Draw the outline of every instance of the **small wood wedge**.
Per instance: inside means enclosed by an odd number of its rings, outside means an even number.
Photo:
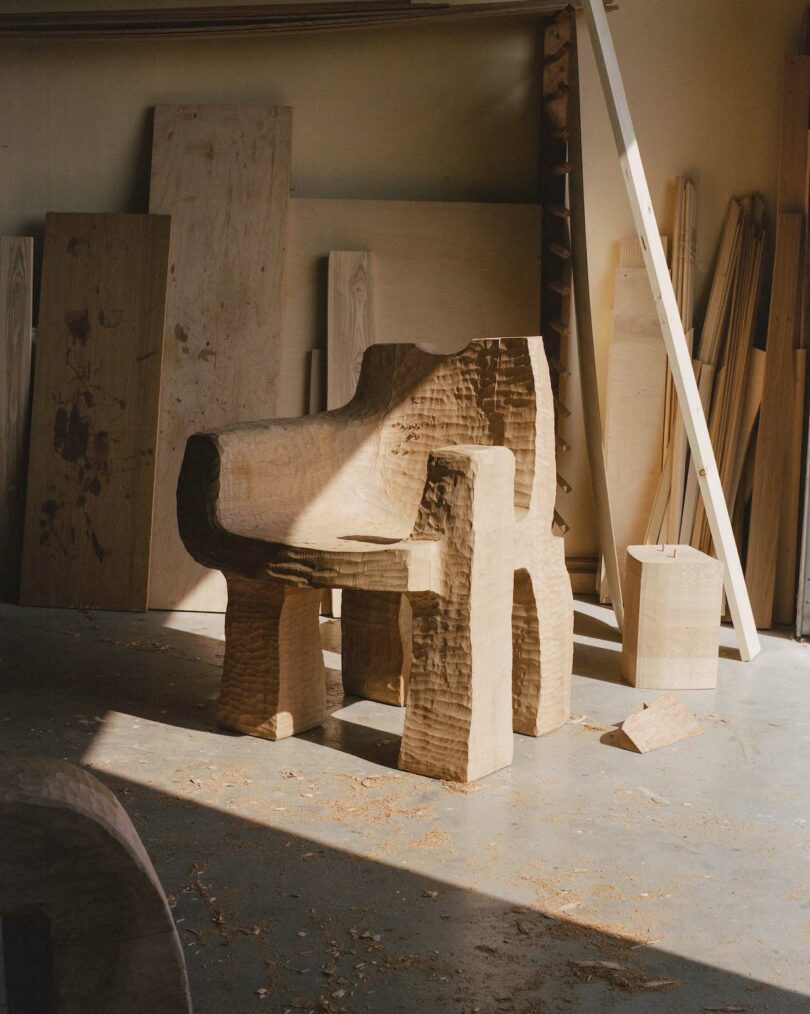
[[[645,753],[702,734],[704,729],[691,713],[674,695],[669,694],[645,703],[643,711],[630,715],[622,724],[618,738],[623,748]]]

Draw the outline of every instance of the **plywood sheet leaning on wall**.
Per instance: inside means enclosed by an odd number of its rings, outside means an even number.
[[[302,353],[323,343],[323,308],[326,304],[323,269],[331,250],[373,250],[376,341],[382,343],[414,342],[432,351],[446,353],[460,350],[472,339],[492,334],[527,335],[537,332],[539,313],[540,208],[536,205],[387,201],[298,199],[290,202],[283,327],[285,345],[298,344]]]
[[[185,442],[192,433],[242,421],[274,416],[280,359],[281,310],[287,209],[290,183],[291,109],[281,107],[161,106],[156,108],[150,193],[150,211],[172,215],[172,238],[166,319],[152,547],[154,560],[148,603],[153,608],[225,610],[226,592],[223,577],[196,564],[184,550],[177,531],[175,493]]]
[[[30,400],[33,263],[33,240],[29,237],[0,237],[0,497],[0,597],[15,599],[18,593],[23,525],[25,478]]]
[[[28,476],[21,599],[25,604],[123,609],[146,609],[150,531],[170,225],[169,217],[149,215],[50,214],[46,224]]]
[[[647,274],[643,267],[629,266],[640,262],[637,239],[621,243],[620,266],[616,271],[614,299],[614,332],[609,354],[605,447],[608,480],[619,563],[623,580],[627,545],[643,543],[662,467],[662,452],[667,370],[666,352]],[[603,581],[603,597],[608,593]]]

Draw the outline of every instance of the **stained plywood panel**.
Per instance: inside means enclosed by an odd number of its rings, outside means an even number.
[[[324,345],[325,265],[331,251],[373,251],[374,260],[374,292],[377,341],[382,343],[413,342],[440,352],[458,351],[474,338],[501,335],[530,335],[538,331],[539,305],[540,206],[472,203],[296,199],[291,201],[283,330],[285,343],[302,349]]]
[[[33,405],[21,596],[25,604],[144,610],[147,600],[150,530],[170,226],[166,216],[55,214],[47,216]]]
[[[16,598],[18,592],[23,524],[25,476],[30,391],[33,240],[28,237],[0,237],[0,596]]]
[[[194,432],[275,415],[281,358],[281,312],[287,208],[290,184],[291,109],[283,107],[160,106],[156,108],[149,210],[172,215],[172,237],[166,319],[152,547],[154,560],[149,593],[150,608],[224,610],[227,594],[222,574],[198,566],[183,547],[177,531],[175,489],[187,437]]]

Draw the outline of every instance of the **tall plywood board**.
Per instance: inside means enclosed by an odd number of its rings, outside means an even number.
[[[154,562],[148,599],[150,607],[222,611],[227,598],[222,574],[198,566],[184,549],[177,530],[175,491],[186,440],[194,432],[275,415],[281,358],[281,328],[285,235],[290,182],[291,109],[280,107],[162,106],[156,108],[149,210],[172,215],[172,236],[166,318],[152,546]]]
[[[665,416],[667,361],[654,301],[646,271],[638,267],[621,267],[616,270],[614,302],[614,332],[609,354],[605,443],[607,474],[620,572],[624,576],[627,546],[643,543],[662,467],[662,438]]]
[[[18,592],[23,524],[25,474],[30,391],[33,255],[33,240],[28,237],[0,237],[0,597],[16,598]]]
[[[55,214],[47,216],[37,348],[27,495],[21,599],[25,604],[126,609],[146,609],[148,580],[150,531],[170,225],[166,216]]]

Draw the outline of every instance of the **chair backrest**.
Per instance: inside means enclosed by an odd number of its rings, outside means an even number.
[[[416,516],[425,481],[427,457],[434,448],[462,444],[506,446],[516,457],[515,506],[537,511],[542,522],[551,525],[556,492],[553,397],[542,339],[537,337],[478,339],[456,354],[436,356],[411,345],[375,345],[365,352],[355,398],[338,413],[356,416],[382,416],[378,437],[376,479],[387,497],[395,499],[404,513]]]

